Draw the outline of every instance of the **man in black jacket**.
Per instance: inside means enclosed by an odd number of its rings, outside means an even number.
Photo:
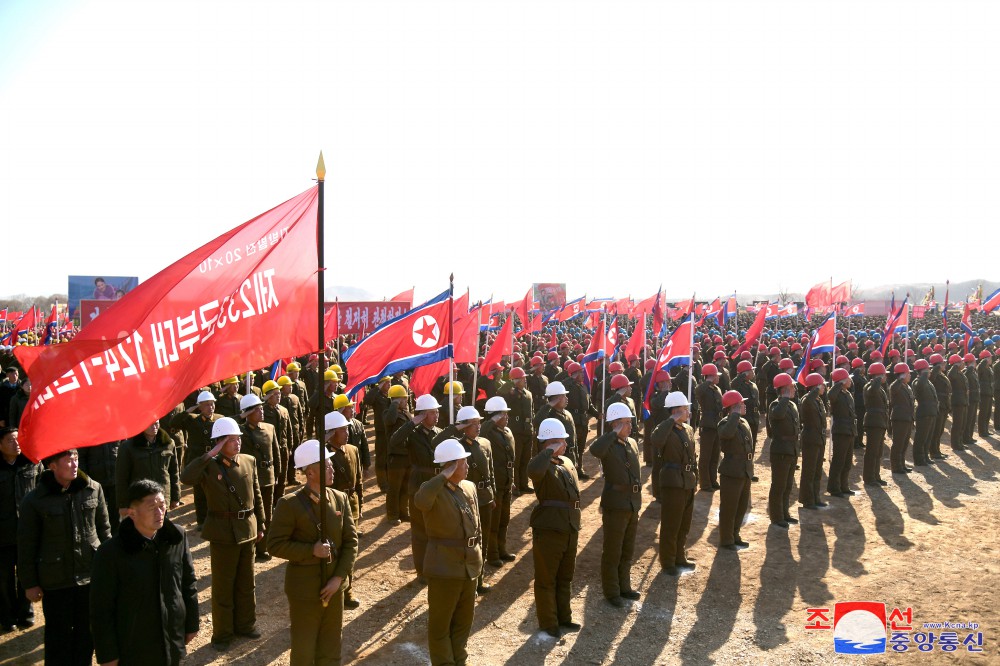
[[[21,585],[17,583],[15,571],[17,560],[17,530],[20,502],[35,486],[38,476],[41,472],[41,466],[32,462],[22,454],[18,444],[18,429],[10,427],[0,428],[0,631],[5,633],[14,629],[15,625],[26,630],[34,624],[34,611]]]
[[[133,483],[127,490],[127,517],[122,520],[118,533],[100,547],[94,556],[90,600],[90,620],[98,664],[115,661],[153,665],[177,665],[186,653],[185,645],[198,633],[199,623],[196,581],[192,558],[184,531],[166,519],[167,504],[163,487],[147,478]]]
[[[18,576],[29,600],[33,602],[41,601],[45,618],[44,641],[46,666],[91,665],[94,650],[89,621],[89,593],[93,556],[100,544],[111,537],[106,502],[100,485],[78,470],[78,455],[76,449],[70,449],[43,460],[47,470],[41,474],[37,485],[25,498],[21,505],[18,528]]]

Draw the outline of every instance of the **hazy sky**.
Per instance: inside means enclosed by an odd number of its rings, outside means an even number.
[[[471,285],[473,297],[518,298],[535,281],[567,282],[570,296],[648,296],[663,282],[668,295],[801,290],[830,276],[872,286],[891,282],[996,279],[996,223],[1000,189],[1000,2],[640,2],[532,1],[198,2],[4,0],[0,5],[0,247],[9,261],[0,280],[0,294],[65,291],[67,274],[151,275],[206,241],[310,187],[320,148],[327,163],[327,285],[353,285],[380,299],[416,284],[418,299],[441,291],[454,271],[458,290]]]

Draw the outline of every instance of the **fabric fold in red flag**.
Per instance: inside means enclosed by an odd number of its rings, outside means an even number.
[[[806,304],[814,308],[827,306],[832,303],[831,285],[830,281],[824,281],[813,286],[807,293],[805,297]]]
[[[20,347],[15,353],[33,381],[32,393],[21,423],[21,446],[33,461],[73,446],[81,447],[132,437],[169,412],[192,391],[227,376],[270,365],[273,359],[307,353],[316,347],[317,311],[316,248],[318,187],[313,188],[214,239],[142,283],[87,326],[71,342],[43,347]],[[66,426],[71,422],[74,436],[67,438]]]
[[[482,362],[479,366],[480,373],[484,376],[488,376],[492,375],[492,366],[500,362],[503,356],[510,356],[513,352],[513,338],[512,334],[513,322],[513,316],[509,315],[501,327],[493,344],[488,350]]]
[[[738,359],[742,352],[752,350],[759,340],[762,334],[765,324],[767,312],[767,308],[761,308],[758,312],[753,322],[747,331],[743,343],[735,350],[731,356],[732,359]]]
[[[414,294],[414,288],[411,287],[410,289],[404,291],[389,299],[390,301],[399,302],[405,302],[409,305],[407,306],[412,308]]]

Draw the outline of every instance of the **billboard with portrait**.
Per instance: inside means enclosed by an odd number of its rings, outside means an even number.
[[[75,314],[80,305],[80,301],[84,299],[99,301],[115,301],[119,299],[138,285],[138,278],[133,276],[129,277],[108,275],[100,276],[72,276],[68,276],[68,303],[71,312]]]
[[[540,310],[544,312],[562,307],[566,302],[566,283],[533,283],[533,300],[539,303]]]

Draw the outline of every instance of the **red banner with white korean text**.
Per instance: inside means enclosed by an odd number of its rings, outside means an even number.
[[[46,347],[18,347],[16,354],[32,380],[32,393],[21,423],[21,446],[33,461],[71,447],[83,447],[133,436],[170,411],[192,391],[219,379],[270,364],[275,359],[307,353],[316,348],[317,310],[316,249],[318,187],[313,188],[209,242],[141,284],[81,331],[72,342]]]
[[[382,324],[401,315],[411,309],[411,305],[407,302],[401,301],[338,301],[337,303],[327,302],[325,306],[327,314],[336,306],[337,312],[337,321],[335,327],[339,335],[355,335],[359,338],[372,332]],[[326,330],[327,337],[331,339],[330,331]]]

